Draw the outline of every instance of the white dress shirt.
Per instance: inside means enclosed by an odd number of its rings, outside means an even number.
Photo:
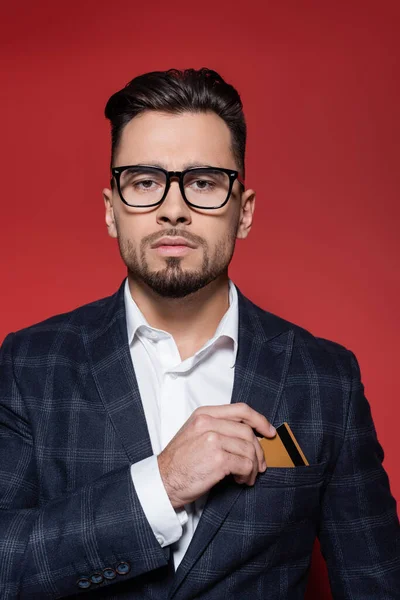
[[[140,502],[155,536],[162,547],[170,545],[176,570],[188,547],[200,518],[208,493],[180,509],[174,510],[165,489],[159,471],[157,457],[175,435],[196,408],[203,406],[229,404],[231,399],[238,342],[238,299],[236,287],[229,278],[229,308],[221,320],[213,337],[209,340],[192,356],[182,361],[175,341],[170,333],[151,327],[133,299],[126,279],[124,293],[128,341],[154,455],[131,465],[131,476]]]

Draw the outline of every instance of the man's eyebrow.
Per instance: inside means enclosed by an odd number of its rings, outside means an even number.
[[[200,162],[201,161],[191,161],[193,162],[184,163],[181,168],[179,170],[183,171],[187,169],[194,168],[205,167],[209,168],[210,167],[215,167],[218,165],[212,165]],[[170,170],[165,163],[155,161],[151,161],[151,162],[136,163],[138,167],[139,166],[151,166],[161,168],[166,170]]]

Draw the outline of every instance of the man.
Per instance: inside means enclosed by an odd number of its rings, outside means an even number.
[[[112,124],[111,188],[103,190],[109,236],[116,238],[129,275],[116,294],[8,336],[2,345],[0,386],[1,462],[1,598],[43,599],[85,596],[92,598],[242,600],[247,598],[290,599],[303,598],[314,540],[317,534],[327,563],[333,596],[338,599],[399,598],[399,522],[383,464],[383,451],[377,439],[355,356],[342,346],[321,338],[252,304],[229,279],[228,272],[236,241],[250,234],[255,204],[255,192],[244,185],[245,123],[239,94],[213,70],[152,72],[136,78],[109,99],[105,111]],[[309,464],[301,466],[267,466],[259,438],[275,439],[275,427],[287,421]]]

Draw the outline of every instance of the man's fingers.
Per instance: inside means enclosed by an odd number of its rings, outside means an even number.
[[[235,475],[239,475],[244,480],[250,480],[258,471],[258,461],[253,444],[237,438],[233,438],[219,434],[218,434],[221,447],[224,452],[225,469],[229,469],[229,472]]]
[[[231,452],[225,451],[224,456],[225,467],[233,476],[235,481],[240,484],[254,485],[258,472],[257,460],[252,460],[245,456],[236,454]]]
[[[276,429],[271,425],[265,416],[259,413],[245,403],[235,403],[231,404],[228,404],[216,406],[203,406],[193,411],[198,414],[207,414],[216,418],[224,419],[228,419],[244,423],[257,430],[263,437],[274,437],[276,433]]]
[[[222,419],[209,415],[200,415],[200,421],[203,420],[203,432],[213,432],[245,441],[253,445],[257,456],[259,470],[262,470],[264,461],[264,454],[259,442],[253,432],[250,426],[238,421]]]

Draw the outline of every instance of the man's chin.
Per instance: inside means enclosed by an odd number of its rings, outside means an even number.
[[[210,281],[204,278],[185,278],[182,273],[176,277],[166,276],[162,276],[158,273],[155,273],[151,276],[141,276],[140,280],[157,295],[164,298],[183,298],[196,292],[207,285]],[[135,279],[134,273],[132,275],[133,279]]]

